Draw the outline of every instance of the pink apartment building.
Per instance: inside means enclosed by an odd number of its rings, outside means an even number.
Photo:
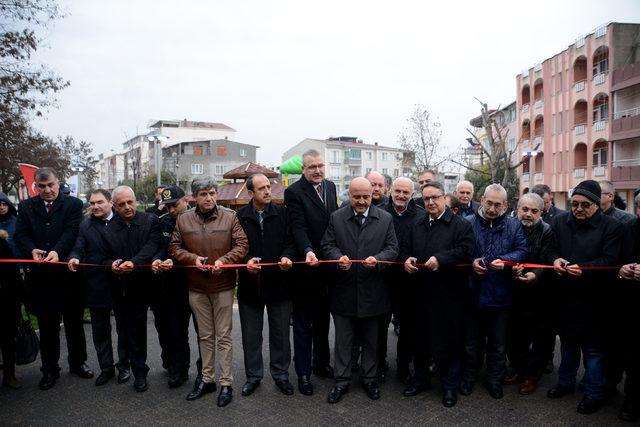
[[[564,208],[573,186],[584,179],[611,180],[621,196],[631,208],[634,189],[640,187],[640,24],[609,23],[578,39],[565,50],[524,71],[517,76],[517,134],[520,141],[520,155],[529,158],[518,171],[521,192],[539,183],[545,183],[553,189],[557,206]],[[538,150],[533,149],[539,144]]]

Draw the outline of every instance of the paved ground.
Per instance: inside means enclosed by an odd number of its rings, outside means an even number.
[[[239,321],[236,309],[234,321],[234,352],[235,400],[225,408],[218,408],[215,403],[216,395],[208,395],[198,401],[188,402],[184,399],[191,387],[192,382],[178,389],[169,389],[166,384],[166,376],[161,367],[157,338],[152,322],[152,313],[149,317],[149,390],[142,394],[132,391],[132,381],[120,386],[114,381],[100,388],[94,386],[93,380],[84,380],[67,373],[65,364],[59,383],[52,389],[43,393],[36,387],[40,378],[39,361],[25,367],[18,367],[18,374],[24,385],[18,392],[0,388],[0,425],[115,425],[119,424],[148,425],[188,425],[222,423],[226,425],[398,425],[403,424],[458,425],[615,425],[620,422],[615,418],[623,399],[620,395],[596,415],[584,416],[576,413],[575,408],[581,397],[579,393],[556,402],[545,397],[546,390],[556,381],[555,373],[543,378],[541,389],[536,394],[526,397],[519,396],[514,385],[505,389],[505,399],[493,400],[480,387],[469,397],[461,397],[457,406],[448,410],[442,406],[439,393],[432,392],[408,399],[401,395],[403,386],[395,380],[395,367],[392,362],[390,378],[382,388],[382,398],[375,402],[368,399],[362,389],[354,385],[340,403],[333,405],[326,404],[326,396],[332,385],[331,380],[315,379],[316,393],[310,397],[298,394],[288,397],[279,393],[270,379],[265,379],[254,395],[244,398],[239,393],[244,380]],[[95,369],[97,364],[93,347],[89,344],[89,365]],[[393,353],[397,338],[389,331],[389,350]],[[195,363],[195,337],[191,335],[192,367]],[[87,339],[90,343],[90,329],[86,324]],[[297,380],[291,366],[292,382]],[[395,360],[395,354],[390,354],[389,361]]]

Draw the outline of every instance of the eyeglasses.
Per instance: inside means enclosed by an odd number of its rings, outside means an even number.
[[[423,199],[425,203],[434,202],[440,198],[444,196],[442,195],[439,195],[435,196],[424,196]]]
[[[571,207],[572,209],[576,209],[579,207],[584,210],[586,210],[590,208],[595,203],[586,201],[580,202],[575,201],[571,202]]]

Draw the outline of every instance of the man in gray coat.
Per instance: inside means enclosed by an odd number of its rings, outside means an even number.
[[[337,403],[347,393],[351,380],[351,355],[356,332],[360,333],[359,339],[363,347],[361,374],[363,384],[369,398],[376,400],[381,396],[377,382],[377,368],[378,326],[382,316],[391,309],[389,289],[379,271],[385,266],[378,261],[392,261],[396,259],[399,251],[392,218],[389,213],[372,205],[372,186],[367,179],[359,177],[351,181],[349,188],[349,205],[339,209],[331,215],[329,224],[321,243],[323,253],[326,260],[338,260],[335,279],[330,289],[330,309],[334,319],[335,333],[335,386],[328,395],[328,403]],[[365,260],[361,263],[352,263],[352,260]]]

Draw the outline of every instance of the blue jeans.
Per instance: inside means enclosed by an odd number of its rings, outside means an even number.
[[[573,388],[575,386],[577,373],[580,363],[580,353],[582,350],[585,372],[583,379],[585,397],[596,400],[600,400],[604,399],[604,391],[606,381],[603,362],[604,352],[600,347],[575,338],[561,335],[561,363],[558,370],[559,380],[559,384]]]

